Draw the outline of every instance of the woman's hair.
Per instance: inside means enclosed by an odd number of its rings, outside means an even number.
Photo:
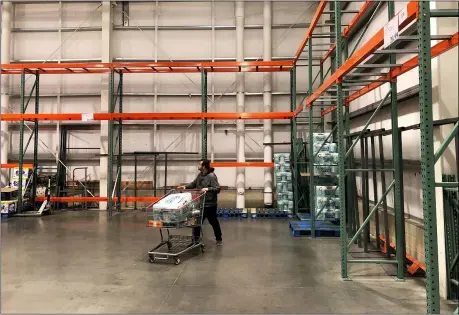
[[[202,165],[203,166],[207,169],[205,170],[210,170],[210,161],[207,159],[201,159]]]

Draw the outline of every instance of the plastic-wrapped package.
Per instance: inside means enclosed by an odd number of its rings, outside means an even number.
[[[333,173],[335,170],[335,166],[327,165],[321,165],[315,164],[314,167],[314,173]]]
[[[338,164],[339,162],[339,154],[337,153],[329,153],[331,156],[331,160],[332,164]]]
[[[325,165],[337,164],[337,160],[335,163],[335,156],[333,156],[337,153],[331,153],[319,152],[317,155],[316,161],[314,161],[318,164],[327,164]]]
[[[183,193],[171,194],[160,200],[160,201],[153,205],[153,209],[159,209],[176,210],[181,208],[192,201],[192,194],[188,192]]]
[[[333,192],[336,187],[337,186],[316,186],[316,196],[321,197],[336,196],[338,196],[339,192],[339,186],[336,190],[335,194],[333,194]]]
[[[333,153],[337,153],[338,151],[337,143],[330,143],[328,148],[328,152]]]
[[[337,211],[336,209],[332,208],[326,208],[322,210],[322,212],[318,215],[317,215],[320,210],[321,209],[316,209],[316,220],[334,220],[339,219],[339,210]]]
[[[327,137],[328,137],[330,133],[313,133],[313,142],[316,143],[323,143]],[[332,137],[329,137],[327,141],[329,143],[333,142],[332,141]]]
[[[313,146],[313,151],[315,155],[319,150],[320,148],[320,152],[330,152],[329,149],[330,144],[329,143],[325,143],[322,147],[322,143],[314,143]]]

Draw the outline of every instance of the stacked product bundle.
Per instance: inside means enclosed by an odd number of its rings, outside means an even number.
[[[276,182],[277,202],[279,211],[289,213],[293,213],[293,194],[292,175],[290,167],[290,153],[274,153],[275,176]]]
[[[339,188],[335,186],[316,186],[316,220],[339,220],[340,208],[340,200],[338,196],[339,192]]]
[[[332,137],[329,137],[329,133],[313,133],[313,154],[315,155],[314,164],[314,176],[318,177],[326,175],[337,175],[338,171],[338,166],[339,156],[337,152],[337,144],[332,142]],[[315,186],[315,202],[316,220],[339,220],[339,208],[338,188],[335,192],[336,186]]]
[[[328,133],[313,133],[313,152],[316,156],[314,162],[314,173],[323,174],[337,174],[337,166],[339,157],[337,151],[337,144],[331,142],[331,138],[330,136],[325,144],[324,142],[330,134]]]

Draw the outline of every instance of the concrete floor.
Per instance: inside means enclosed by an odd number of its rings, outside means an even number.
[[[340,279],[340,252],[338,239],[322,239],[292,238],[289,233],[288,222],[281,220],[266,220],[222,221],[224,244],[222,248],[215,248],[209,225],[205,227],[207,250],[205,254],[198,253],[183,258],[181,265],[149,263],[146,252],[159,241],[158,230],[145,228],[145,214],[141,212],[126,212],[108,219],[105,212],[88,211],[84,212],[63,212],[40,218],[13,218],[1,224],[2,231],[2,313],[426,313],[425,290],[421,280],[411,279],[405,282],[396,282],[379,266],[353,265],[350,272],[354,281],[344,282]],[[443,305],[443,312],[452,312],[454,307]]]

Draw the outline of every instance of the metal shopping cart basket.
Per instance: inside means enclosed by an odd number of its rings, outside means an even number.
[[[160,229],[161,242],[158,245],[148,252],[150,262],[153,263],[159,260],[166,260],[173,258],[175,265],[180,264],[180,255],[199,247],[202,253],[206,250],[202,240],[202,229],[198,240],[192,236],[174,235],[170,233],[170,229],[190,228],[202,226],[205,196],[205,192],[193,190],[186,190],[182,191],[176,190],[171,190],[157,202],[147,207],[147,226]],[[165,230],[167,235],[164,235],[163,230]]]

